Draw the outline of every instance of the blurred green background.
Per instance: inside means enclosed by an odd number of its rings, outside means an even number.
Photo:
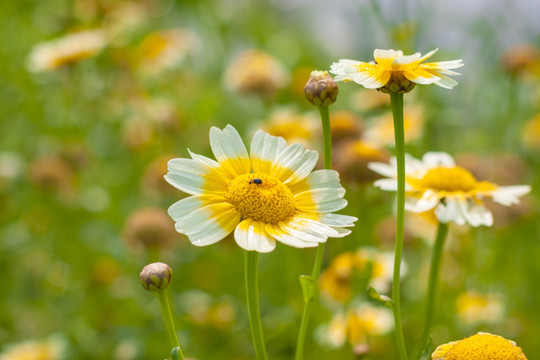
[[[170,350],[156,297],[142,289],[137,276],[144,265],[155,260],[169,263],[174,273],[171,291],[177,327],[184,354],[195,359],[254,359],[244,298],[243,251],[229,238],[205,249],[192,246],[165,215],[166,208],[185,195],[163,182],[167,159],[188,156],[187,149],[210,156],[207,132],[211,126],[235,125],[247,143],[257,128],[306,142],[306,146],[321,149],[317,112],[305,99],[302,90],[311,70],[327,68],[341,57],[370,61],[374,48],[398,48],[410,53],[441,48],[432,61],[464,58],[459,85],[451,91],[432,86],[418,86],[404,101],[421,108],[421,122],[413,126],[419,134],[407,144],[407,151],[419,158],[426,151],[448,151],[480,178],[503,184],[532,184],[533,190],[518,207],[508,209],[494,205],[495,227],[453,230],[446,246],[433,340],[436,345],[484,331],[515,339],[530,359],[540,352],[540,297],[539,192],[540,119],[535,120],[540,100],[540,26],[532,14],[538,14],[540,5],[533,0],[494,4],[490,2],[446,2],[341,1],[337,2],[220,0],[192,1],[21,0],[0,2],[0,215],[0,352],[28,340],[56,339],[63,344],[58,358],[99,359],[164,359]],[[330,111],[341,111],[342,134],[335,128],[335,164],[340,167],[350,206],[342,212],[360,218],[350,237],[329,240],[324,266],[341,253],[368,246],[384,251],[393,250],[392,195],[373,188],[366,161],[387,159],[393,148],[381,143],[374,155],[345,146],[359,139],[390,111],[386,101],[354,84],[341,84],[338,100]],[[261,308],[267,345],[272,359],[292,359],[303,301],[298,277],[311,271],[315,251],[278,246],[273,253],[261,256],[260,273]],[[404,256],[409,269],[402,286],[405,335],[411,346],[418,335],[430,250],[422,230],[430,231],[429,224],[411,223]],[[329,346],[320,339],[333,315],[367,299],[364,289],[368,268],[351,275],[355,298],[344,303],[322,299],[312,318],[305,359],[354,359],[355,345]],[[34,45],[89,29],[99,29],[105,45],[86,59],[69,58],[54,68],[40,71],[30,65]],[[371,350],[366,359],[395,358],[392,331],[377,336],[364,329]],[[499,311],[489,307],[485,299],[464,316],[458,297],[469,292],[494,295]],[[258,50],[263,58],[256,65],[234,65],[246,50]],[[85,48],[80,39],[70,46]],[[5,359],[35,359],[14,355]],[[489,315],[474,317],[487,309]]]

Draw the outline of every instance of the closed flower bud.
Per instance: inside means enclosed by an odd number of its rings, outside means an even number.
[[[146,290],[154,292],[158,292],[167,289],[171,281],[172,275],[172,270],[166,263],[157,262],[145,266],[140,274],[140,279],[143,286]]]
[[[312,72],[310,77],[304,88],[304,92],[308,100],[313,104],[317,106],[325,106],[333,104],[336,100],[338,93],[338,86],[334,79],[329,75],[327,71],[316,71],[318,70]]]
[[[394,93],[395,94],[402,94],[410,92],[414,88],[416,84],[408,79],[404,76],[403,72],[392,72],[390,79],[386,84],[386,85],[378,89],[380,91],[384,93],[390,94]]]

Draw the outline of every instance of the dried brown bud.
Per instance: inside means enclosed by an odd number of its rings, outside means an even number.
[[[408,79],[404,76],[403,72],[397,71],[393,71],[390,79],[384,87],[377,89],[384,93],[390,94],[394,93],[395,94],[402,94],[410,92],[414,88],[416,84]]]
[[[334,79],[329,75],[327,71],[316,71],[311,72],[311,75],[304,88],[304,92],[308,100],[313,104],[317,106],[325,106],[333,104],[336,100],[338,93],[338,86]]]
[[[157,292],[167,289],[171,281],[172,275],[172,270],[167,264],[159,262],[155,262],[145,266],[140,274],[140,279],[143,286],[146,290],[153,292]]]

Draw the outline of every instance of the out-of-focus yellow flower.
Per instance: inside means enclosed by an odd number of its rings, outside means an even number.
[[[448,77],[460,74],[450,70],[463,66],[462,59],[431,63],[423,63],[439,49],[435,49],[423,56],[419,53],[407,56],[403,55],[403,51],[375,49],[374,54],[374,62],[368,63],[354,60],[342,59],[332,64],[330,72],[336,75],[335,81],[353,81],[369,89],[381,89],[385,92],[398,93],[409,92],[417,84],[435,84],[444,88],[450,89],[457,85],[456,81]]]
[[[433,360],[522,360],[527,360],[521,348],[517,346],[515,342],[506,339],[500,336],[487,333],[478,332],[477,334],[462,340],[456,341],[441,345],[433,352],[432,357]]]
[[[394,130],[393,117],[391,112],[387,112],[373,120],[363,134],[363,139],[366,141],[383,146],[394,146]],[[421,136],[423,130],[424,118],[423,109],[419,106],[406,106],[404,109],[404,117],[403,122],[405,143],[413,142]]]
[[[349,140],[351,141],[338,142],[334,150],[333,159],[333,168],[339,172],[344,182],[362,183],[368,183],[381,177],[369,169],[367,165],[372,162],[383,162],[388,161],[390,155],[386,149],[378,145],[361,140]]]
[[[459,295],[456,304],[457,313],[461,321],[469,325],[473,325],[481,323],[495,323],[501,320],[504,315],[504,305],[500,297],[492,294],[485,294],[474,291],[469,291]]]
[[[352,109],[359,111],[369,111],[387,107],[388,109],[390,106],[390,98],[386,94],[379,92],[374,92],[367,89],[360,89],[352,94],[349,100],[349,104]]]
[[[275,110],[271,113],[270,118],[260,127],[270,135],[283,137],[288,143],[299,143],[307,147],[313,147],[313,140],[319,137],[321,130],[320,121],[315,113],[309,112],[305,113],[301,113],[296,110],[289,108],[283,108]]]
[[[360,278],[362,273],[367,271],[368,265],[371,265],[371,273],[370,284],[380,291],[386,291],[389,287],[392,276],[393,266],[393,252],[380,252],[372,248],[361,248],[355,252],[345,252],[335,257],[330,264],[321,274],[319,282],[319,286],[322,294],[332,300],[344,303],[350,301],[353,295],[353,290],[352,288],[355,278]],[[402,276],[406,273],[405,263],[403,265]]]
[[[230,327],[235,323],[237,311],[234,302],[228,298],[215,299],[210,294],[200,291],[189,291],[182,294],[180,300],[181,305],[185,310],[190,321],[200,326],[204,325],[214,327],[220,329],[225,329]]]
[[[520,74],[524,75],[533,74],[540,75],[540,50],[538,47],[531,44],[517,44],[508,48],[501,56],[501,61],[504,68],[511,74]]]
[[[523,140],[524,145],[528,148],[534,150],[540,150],[540,113],[537,113],[532,119],[528,120],[524,127],[522,134]]]
[[[339,142],[346,140],[358,139],[362,133],[364,128],[364,124],[362,118],[351,111],[342,110],[340,111],[335,111],[330,113],[330,125],[332,137],[332,144],[335,145]]]
[[[70,65],[95,56],[107,45],[107,40],[102,30],[87,30],[66,35],[58,39],[38,44],[31,50],[28,61],[28,66],[31,71],[42,72],[51,71],[64,66]]]
[[[449,154],[442,152],[427,152],[420,161],[406,154],[405,183],[406,196],[405,203],[405,208],[410,211],[419,213],[434,209],[438,220],[444,223],[453,222],[459,225],[469,224],[476,227],[482,225],[489,226],[493,225],[493,215],[484,205],[481,199],[490,198],[502,205],[508,206],[519,203],[519,197],[529,193],[531,189],[529,185],[501,186],[485,181],[478,181],[469,171],[456,165],[454,160]],[[390,191],[397,191],[397,176],[396,161],[392,157],[390,164],[378,163],[369,164],[370,169],[388,178],[378,180],[373,184],[383,190]]]
[[[226,70],[225,77],[225,81],[227,86],[236,91],[243,93],[254,93],[271,99],[279,89],[287,85],[289,81],[289,75],[282,64],[276,58],[269,54],[259,50],[247,50],[235,58]]]
[[[342,312],[335,314],[328,325],[322,327],[318,332],[318,338],[321,343],[331,347],[341,347],[347,343],[354,347],[354,346],[366,343],[370,337],[383,335],[391,331],[394,327],[394,323],[392,313],[390,309],[381,307],[375,307],[364,302],[345,313]]]
[[[184,29],[170,29],[151,33],[144,38],[138,48],[138,54],[139,66],[144,73],[155,74],[175,66],[181,62],[189,54],[194,52],[199,47],[199,40],[192,31]]]
[[[7,346],[1,354],[0,352],[0,360],[58,360],[64,358],[64,355],[66,344],[61,338],[54,336],[46,340],[38,341],[27,341]]]

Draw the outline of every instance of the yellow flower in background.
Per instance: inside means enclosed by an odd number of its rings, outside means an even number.
[[[64,354],[66,345],[64,341],[60,337],[53,336],[46,340],[38,341],[26,341],[5,347],[2,353],[0,353],[0,360],[58,360],[64,358]]]
[[[330,72],[335,75],[335,81],[353,81],[369,89],[378,89],[383,87],[389,83],[391,79],[402,86],[412,89],[407,83],[407,80],[415,84],[435,84],[444,88],[450,89],[457,85],[456,81],[448,77],[460,74],[450,70],[463,66],[462,59],[431,63],[424,63],[424,61],[431,57],[438,49],[432,51],[423,56],[419,52],[412,55],[405,56],[402,51],[375,49],[374,54],[375,61],[368,63],[360,61],[345,59],[341,59],[336,63],[331,64]]]
[[[449,154],[442,152],[427,152],[420,161],[407,154],[405,164],[405,189],[406,193],[405,210],[419,213],[434,209],[437,219],[444,223],[453,222],[459,225],[469,224],[476,227],[481,225],[490,226],[494,223],[492,213],[484,206],[482,198],[490,198],[497,203],[507,206],[519,203],[519,197],[529,193],[531,189],[529,185],[501,186],[485,181],[477,181],[469,171],[456,165],[453,158]],[[391,158],[390,164],[380,163],[370,163],[368,168],[388,178],[378,180],[373,184],[383,190],[390,191],[397,191],[397,171],[395,158]]]
[[[148,73],[154,74],[172,67],[178,64],[189,54],[194,52],[199,47],[199,40],[193,32],[185,29],[170,29],[151,33],[144,38],[139,46],[138,51],[139,60],[141,69]]]
[[[319,342],[330,347],[340,347],[346,344],[353,346],[366,343],[370,337],[383,335],[391,331],[394,326],[392,311],[387,308],[373,306],[367,303],[363,303],[353,308],[346,313],[340,312],[333,316],[329,324],[322,326],[317,332]]]
[[[95,56],[108,44],[104,33],[100,30],[87,30],[66,35],[58,39],[38,44],[33,48],[29,56],[28,62],[28,66],[31,71],[42,72],[51,71],[64,66],[70,65]]]
[[[362,136],[365,141],[383,146],[395,146],[393,117],[391,112],[386,112],[386,113],[372,120],[369,126],[365,131]],[[405,106],[403,123],[404,129],[404,137],[405,143],[413,142],[419,138],[422,134],[424,122],[424,116],[422,107],[418,106]]]
[[[500,296],[497,296],[493,294],[485,294],[475,291],[467,291],[467,292],[460,294],[456,302],[456,307],[457,313],[461,321],[466,324],[471,325],[482,323],[495,323],[501,320],[504,316],[505,308]]]
[[[234,59],[226,70],[225,77],[225,81],[227,86],[236,91],[243,93],[253,93],[268,97],[273,97],[278,89],[282,88],[288,84],[289,80],[289,76],[284,67],[277,58],[269,54],[259,50],[247,50]]]
[[[370,282],[373,287],[382,292],[388,291],[393,271],[393,252],[380,252],[373,248],[361,248],[355,252],[346,252],[334,257],[329,265],[320,275],[319,286],[321,293],[330,300],[346,303],[351,300],[354,292],[353,285],[355,281],[362,277],[362,273],[367,276],[368,265],[371,266]],[[406,274],[407,269],[404,263],[402,263],[402,276]]]
[[[320,121],[314,112],[302,113],[290,108],[281,108],[272,112],[268,120],[262,125],[262,129],[271,135],[275,136],[282,137],[289,143],[300,143],[305,146],[312,146],[313,140],[321,134],[322,130],[321,131]]]
[[[487,333],[478,332],[477,334],[459,341],[456,341],[441,345],[432,353],[432,360],[523,360],[527,360],[521,348],[517,346],[515,342],[506,339],[500,336]]]
[[[522,132],[522,138],[525,146],[530,149],[536,150],[540,150],[540,112],[532,118],[526,122]]]
[[[332,213],[344,208],[348,203],[343,197],[346,190],[340,185],[338,172],[331,170],[313,170],[318,160],[317,151],[307,150],[300,144],[287,145],[283,138],[272,136],[260,130],[254,135],[249,155],[235,127],[228,125],[222,130],[212,126],[210,133],[210,144],[217,161],[190,152],[191,159],[173,159],[168,162],[169,173],[164,177],[170,184],[192,196],[183,199],[169,207],[169,215],[176,221],[176,230],[188,236],[195,246],[205,246],[218,242],[232,232],[238,245],[247,251],[270,252],[276,247],[276,240],[292,247],[314,247],[332,237],[343,237],[351,232],[344,227],[351,227],[356,218]]]

